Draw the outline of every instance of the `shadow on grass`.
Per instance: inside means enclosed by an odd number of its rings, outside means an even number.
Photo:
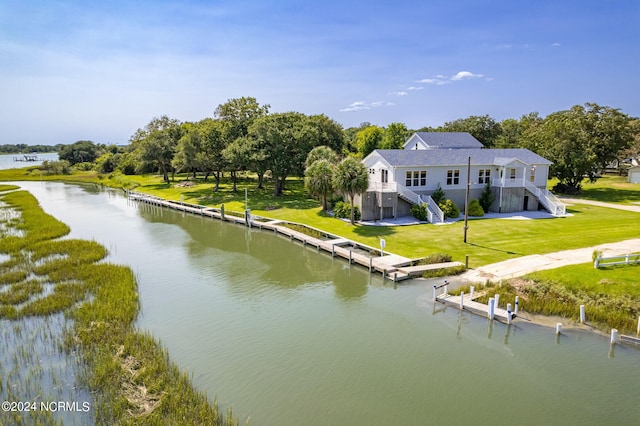
[[[468,245],[479,248],[487,250],[505,253],[511,255],[525,256],[525,254],[511,251],[494,248],[473,243],[467,243]]]
[[[382,226],[358,225],[354,227],[353,232],[359,236],[368,237],[379,237],[392,235],[396,233],[395,227]]]

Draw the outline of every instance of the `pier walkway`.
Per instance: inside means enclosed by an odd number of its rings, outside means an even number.
[[[460,295],[451,295],[446,292],[446,285],[444,292],[438,295],[436,294],[437,286],[434,290],[435,301],[450,306],[456,307],[463,310],[467,310],[475,314],[491,319],[490,310],[490,306],[477,302],[473,300],[483,295],[481,293],[465,294],[461,297]],[[496,307],[493,310],[493,319],[505,323],[511,323],[516,317],[513,311],[511,311],[511,318],[509,318],[509,311]]]
[[[424,265],[416,265],[420,259],[412,259],[391,253],[347,239],[326,233],[320,230],[299,224],[293,224],[307,227],[323,237],[317,238],[295,230],[287,226],[288,222],[244,213],[227,211],[222,208],[215,208],[175,201],[167,200],[157,197],[132,191],[125,190],[128,199],[140,202],[231,222],[252,228],[268,231],[287,237],[292,241],[299,241],[305,246],[311,246],[329,253],[334,257],[340,257],[348,260],[350,264],[357,264],[369,269],[370,272],[381,273],[383,277],[397,282],[421,275],[424,271],[441,269],[463,265],[459,262],[452,262]]]

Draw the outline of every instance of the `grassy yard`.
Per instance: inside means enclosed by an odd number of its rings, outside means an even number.
[[[526,277],[539,282],[553,282],[569,289],[577,290],[592,293],[605,293],[617,296],[625,295],[640,299],[640,265],[619,266],[595,269],[592,263],[567,266],[550,270],[537,272]]]
[[[289,179],[284,197],[272,197],[272,187],[261,190],[256,189],[254,179],[245,179],[239,183],[237,194],[232,193],[230,184],[225,182],[217,193],[212,192],[212,183],[194,182],[190,188],[164,184],[159,177],[145,177],[135,176],[126,178],[138,185],[137,190],[175,200],[184,195],[184,201],[218,207],[224,203],[227,210],[243,211],[245,206],[244,189],[248,192],[248,205],[253,214],[301,223],[378,248],[380,238],[386,239],[388,251],[409,257],[421,257],[440,252],[447,252],[456,260],[464,260],[465,255],[470,255],[470,266],[474,267],[520,256],[588,246],[631,238],[640,234],[640,224],[638,214],[593,206],[577,204],[569,208],[570,217],[541,220],[476,219],[469,222],[468,244],[462,242],[463,222],[436,226],[430,224],[392,227],[354,226],[323,213],[318,202],[308,197],[300,179]]]
[[[139,191],[178,201],[183,197],[185,202],[218,207],[223,203],[227,211],[244,211],[246,187],[248,195],[248,205],[253,214],[284,220],[301,223],[378,248],[381,237],[387,241],[387,250],[400,255],[416,258],[442,252],[450,254],[454,260],[464,261],[465,255],[470,255],[470,266],[475,267],[520,256],[589,246],[637,237],[640,233],[640,222],[636,213],[576,203],[568,211],[571,217],[538,220],[475,219],[469,222],[468,243],[463,243],[463,222],[436,226],[431,224],[391,227],[353,226],[344,221],[336,219],[321,211],[320,204],[306,194],[301,179],[292,178],[287,181],[287,189],[282,197],[273,197],[273,187],[268,183],[264,189],[257,189],[255,179],[248,177],[241,178],[238,184],[238,192],[233,194],[230,182],[224,180],[218,192],[213,192],[213,181],[187,180],[182,175],[169,184],[164,183],[160,176],[125,176],[101,177],[90,171],[71,177],[54,177],[50,179],[103,183],[110,186],[134,188]],[[613,190],[616,196],[600,197],[609,201],[640,199],[635,187],[628,187],[616,177],[606,177],[599,181],[602,187],[586,187],[586,193],[604,192],[605,184],[620,185]],[[26,174],[13,170],[13,175],[6,171],[0,171],[0,180],[39,179],[39,173]]]
[[[619,176],[605,176],[593,183],[585,183],[579,198],[597,201],[627,204],[640,203],[640,184],[634,184],[627,182],[627,177]]]

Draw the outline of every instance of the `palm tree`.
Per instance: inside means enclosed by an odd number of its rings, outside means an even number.
[[[364,165],[357,159],[352,157],[348,157],[338,164],[334,176],[334,185],[337,191],[348,195],[350,199],[351,209],[351,224],[354,224],[354,198],[356,194],[360,194],[366,191],[369,185],[368,177],[368,173]]]
[[[325,212],[327,209],[327,196],[334,192],[333,177],[335,166],[325,159],[321,159],[313,162],[305,171],[305,186],[311,195],[315,197],[320,197],[322,201],[322,207]]]

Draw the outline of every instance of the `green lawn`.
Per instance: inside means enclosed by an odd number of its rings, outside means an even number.
[[[626,295],[636,298],[640,298],[640,265],[619,266],[613,267],[595,269],[591,263],[567,266],[550,270],[537,272],[526,277],[536,281],[554,282],[567,288],[596,294],[599,293],[605,293],[616,296]]]
[[[640,184],[634,184],[627,182],[627,177],[615,176],[605,176],[593,183],[586,181],[583,185],[582,192],[579,198],[582,198],[596,201],[629,204],[636,203],[640,203]]]
[[[272,184],[267,183],[265,189],[257,190],[255,178],[247,177],[240,179],[237,193],[232,192],[230,183],[225,179],[218,192],[213,192],[213,179],[206,182],[199,179],[184,187],[175,185],[186,181],[183,175],[170,184],[164,183],[159,175],[101,177],[91,171],[71,176],[44,177],[45,179],[93,182],[119,187],[134,187],[139,191],[178,201],[183,195],[186,202],[217,207],[224,203],[226,210],[243,211],[245,203],[244,190],[248,190],[248,205],[253,214],[304,224],[378,248],[380,237],[387,240],[387,251],[408,257],[417,258],[440,252],[451,254],[453,260],[464,261],[465,255],[470,255],[470,266],[475,267],[520,256],[589,246],[637,237],[640,233],[640,222],[636,213],[604,208],[583,204],[576,204],[567,210],[573,216],[562,218],[531,220],[477,219],[469,221],[468,243],[463,243],[463,221],[447,225],[425,225],[391,227],[353,226],[346,222],[334,218],[321,211],[319,203],[308,196],[300,179],[289,179],[283,197],[274,197]],[[605,185],[608,181],[613,187],[613,194],[600,199],[610,201],[614,199],[629,202],[640,196],[634,186],[630,187],[618,178],[605,177],[596,184],[585,185],[586,194],[597,194],[605,191]],[[39,173],[29,173],[15,171],[0,171],[0,180],[40,179]]]
[[[299,179],[287,180],[287,189],[283,197],[273,197],[271,185],[262,190],[256,189],[255,180],[248,178],[240,181],[237,194],[232,193],[230,184],[225,182],[217,194],[212,191],[213,182],[203,183],[199,181],[190,187],[177,187],[163,183],[159,177],[127,176],[131,183],[138,184],[137,190],[179,201],[182,194],[185,201],[219,207],[223,202],[227,210],[243,211],[245,202],[244,189],[248,189],[248,204],[253,214],[301,223],[378,248],[380,238],[386,238],[388,251],[409,257],[420,257],[439,252],[449,253],[456,260],[464,261],[465,255],[470,255],[470,266],[474,267],[519,256],[577,248],[632,238],[640,234],[640,222],[636,213],[580,204],[576,204],[569,209],[572,216],[564,218],[533,220],[477,219],[469,221],[468,244],[463,243],[463,221],[447,225],[424,225],[391,227],[353,226],[346,222],[335,219],[322,212],[318,202],[308,197]]]

